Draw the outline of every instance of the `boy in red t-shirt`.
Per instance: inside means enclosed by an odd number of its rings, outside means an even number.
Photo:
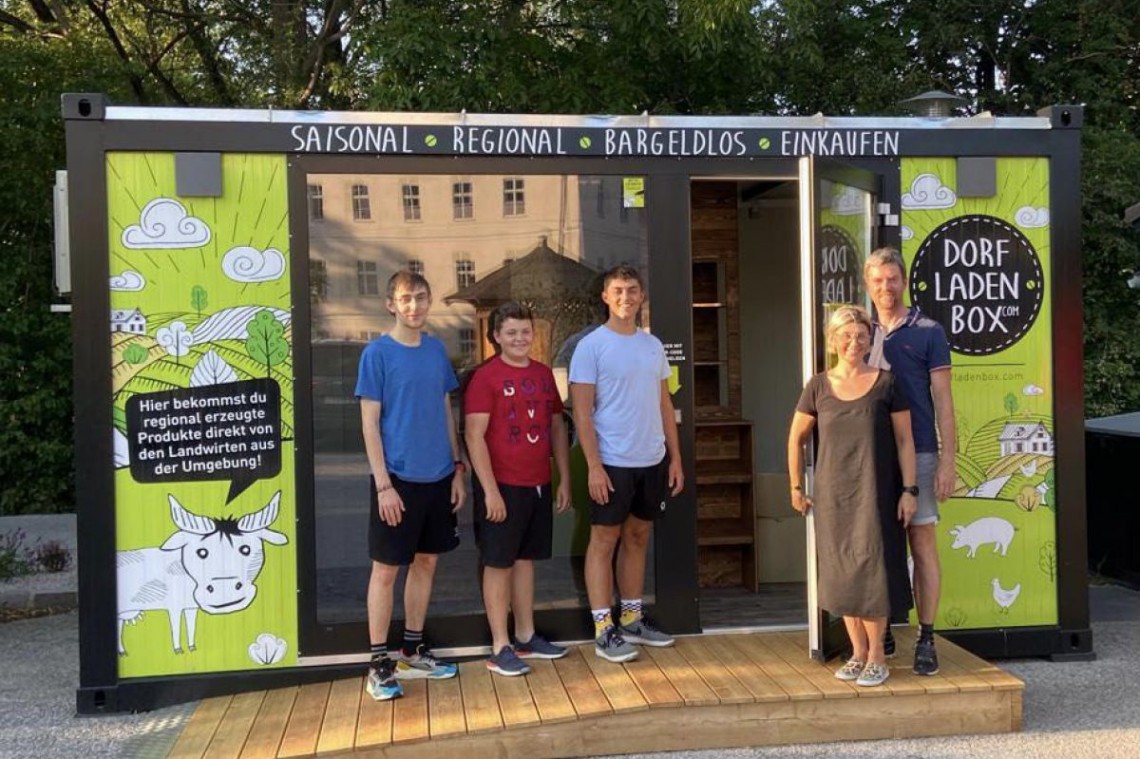
[[[528,308],[516,303],[505,303],[492,314],[491,325],[497,355],[476,368],[465,391],[466,443],[474,472],[475,530],[484,565],[483,595],[493,640],[488,669],[505,676],[525,675],[531,668],[520,659],[529,657],[555,659],[566,655],[566,649],[551,643],[535,632],[533,612],[534,560],[550,558],[552,551],[553,506],[560,514],[570,507],[569,448],[560,395],[549,367],[528,357],[534,338],[533,318]],[[559,488],[552,494],[550,457],[552,452],[559,471]],[[515,647],[507,634],[508,610],[514,610]]]

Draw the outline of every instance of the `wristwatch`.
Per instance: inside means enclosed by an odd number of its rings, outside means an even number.
[[[903,493],[908,493],[916,497],[919,495],[919,487],[916,485],[912,485],[910,486],[905,486],[901,489]]]

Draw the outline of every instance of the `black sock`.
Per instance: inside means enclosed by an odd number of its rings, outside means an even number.
[[[370,659],[372,664],[377,664],[388,656],[387,646],[385,642],[381,644],[370,644]]]
[[[924,642],[933,642],[934,629],[932,624],[920,623],[919,630],[919,641]]]
[[[415,654],[418,647],[423,641],[423,630],[417,630],[405,629],[403,641],[403,651],[405,655],[411,655]]]

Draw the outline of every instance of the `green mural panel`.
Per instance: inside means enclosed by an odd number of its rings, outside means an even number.
[[[1065,506],[1056,502],[1054,489],[1053,398],[1048,160],[1044,158],[997,158],[997,193],[991,198],[958,198],[956,164],[953,158],[909,159],[902,159],[902,251],[911,269],[910,298],[944,325],[953,351],[953,391],[957,429],[957,486],[953,497],[943,504],[937,532],[944,579],[937,627],[966,629],[1057,624],[1058,619],[1056,573],[1056,510]]]
[[[293,666],[297,659],[295,492],[293,482],[293,400],[286,165],[281,155],[223,155],[220,197],[178,197],[173,153],[112,153],[107,155],[110,267],[116,530],[120,678]]]

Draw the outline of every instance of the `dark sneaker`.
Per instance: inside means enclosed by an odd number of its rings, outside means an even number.
[[[834,674],[835,678],[842,681],[854,681],[858,679],[867,663],[851,658],[839,669]]]
[[[888,626],[884,635],[883,645],[886,658],[892,658],[896,656],[896,642],[890,627]]]
[[[929,676],[939,673],[939,666],[934,641],[930,640],[925,641],[920,639],[916,644],[913,670],[916,675]]]
[[[366,686],[367,691],[372,698],[379,701],[394,699],[403,695],[402,687],[395,677],[396,663],[388,657],[370,665]]]
[[[568,653],[567,649],[552,643],[536,633],[527,642],[515,641],[515,651],[518,657],[522,659],[530,658],[553,659],[560,659]]]
[[[531,668],[517,656],[515,651],[509,646],[505,646],[496,654],[487,660],[486,665],[489,670],[498,674],[510,677],[524,675],[530,672]]]
[[[675,641],[671,636],[657,628],[644,616],[629,625],[620,625],[620,631],[625,640],[631,643],[657,647],[665,647],[672,646]]]
[[[854,683],[858,686],[867,687],[872,687],[880,685],[889,678],[889,669],[885,664],[867,663]]]
[[[436,659],[428,647],[421,643],[414,654],[408,655],[401,651],[396,666],[396,678],[401,679],[445,679],[453,677],[457,674],[457,666],[453,663],[442,662]]]
[[[638,657],[638,650],[626,640],[616,627],[611,626],[607,628],[605,632],[595,640],[595,652],[597,656],[616,663],[626,662]]]

